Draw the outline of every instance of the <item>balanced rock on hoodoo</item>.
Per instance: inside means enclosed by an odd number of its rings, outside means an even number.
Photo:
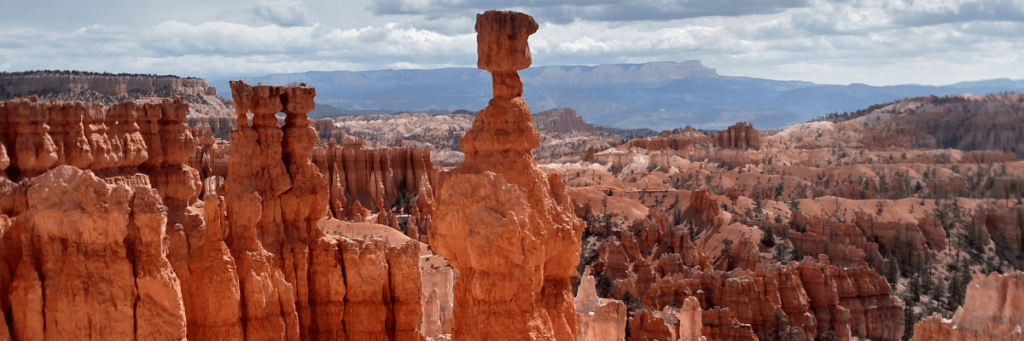
[[[477,114],[472,127],[459,142],[465,154],[465,162],[440,184],[436,196],[437,209],[430,238],[434,250],[449,260],[460,273],[454,288],[455,295],[453,340],[577,340],[576,314],[569,278],[576,274],[584,223],[573,215],[565,188],[559,175],[547,175],[536,166],[530,151],[539,146],[539,134],[531,123],[531,112],[522,97],[522,82],[515,70],[527,68],[532,63],[526,38],[539,28],[530,16],[514,12],[489,11],[477,16],[479,68],[492,72],[494,97],[484,109]]]

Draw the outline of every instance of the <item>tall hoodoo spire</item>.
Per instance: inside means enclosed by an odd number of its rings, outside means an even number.
[[[460,274],[454,289],[455,295],[453,340],[575,340],[577,332],[575,308],[569,278],[575,274],[579,258],[583,222],[574,216],[564,185],[559,176],[546,174],[537,167],[531,151],[539,145],[539,134],[531,123],[531,112],[522,97],[523,85],[516,71],[528,67],[532,61],[526,38],[537,31],[538,26],[532,17],[521,13],[502,11],[490,11],[477,15],[478,67],[491,72],[493,81],[493,97],[486,108],[478,113],[471,129],[459,140],[466,161],[439,185],[435,218],[430,238],[432,246],[437,253],[449,259]]]

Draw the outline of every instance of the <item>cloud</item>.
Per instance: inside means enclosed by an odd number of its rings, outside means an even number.
[[[1024,0],[957,0],[908,2],[904,0],[900,0],[890,5],[894,14],[894,23],[907,26],[923,26],[950,23],[979,22],[1024,22]]]
[[[679,1],[635,0],[632,9],[613,1],[595,0],[580,6],[563,0],[505,2],[541,19],[541,28],[530,40],[535,65],[582,65],[697,60],[725,75],[804,80],[825,83],[901,84],[906,83],[940,84],[994,77],[1024,78],[1019,65],[1024,64],[1024,21],[998,20],[997,15],[964,21],[950,17],[977,18],[989,2],[1006,7],[1007,1],[930,0],[926,1],[851,0],[761,1],[737,0],[717,3],[733,5],[715,7],[703,0]],[[70,29],[26,26],[12,29],[0,28],[0,69],[11,71],[51,69],[171,74],[206,77],[253,75],[321,70],[368,70],[393,68],[476,67],[475,14],[493,5],[479,0],[366,0],[363,4],[316,3],[322,0],[265,0],[259,3],[236,3],[224,18],[190,21],[192,17],[135,24],[89,24]],[[914,15],[941,19],[908,23]]]
[[[834,35],[865,34],[890,28],[893,20],[882,4],[852,3],[835,3],[818,0],[810,7],[792,11],[789,15],[795,27],[815,35]]]
[[[661,21],[709,16],[735,16],[778,13],[790,8],[805,7],[809,0],[780,0],[774,1],[752,0],[644,0],[622,1],[598,0],[581,4],[577,1],[561,0],[540,1],[522,0],[505,1],[497,4],[493,1],[485,0],[375,0],[368,8],[374,15],[423,15],[429,18],[465,16],[495,8],[518,9],[530,14],[540,21],[558,23],[567,23],[579,20],[586,21],[602,21],[621,22],[651,20]]]
[[[300,0],[261,0],[256,3],[251,12],[258,18],[269,23],[282,27],[304,26],[308,25],[307,14],[308,10],[305,4]]]
[[[95,71],[154,73],[170,73],[188,75],[262,74],[280,72],[302,72],[312,70],[360,70],[407,65],[436,66],[470,65],[475,63],[475,36],[468,34],[451,36],[406,25],[392,24],[345,30],[317,25],[285,27],[275,25],[257,26],[223,22],[208,22],[196,25],[172,21],[167,21],[151,27],[140,29],[95,25],[66,34],[29,29],[0,32],[0,63],[10,63],[11,68],[19,70],[50,69],[71,69]]]

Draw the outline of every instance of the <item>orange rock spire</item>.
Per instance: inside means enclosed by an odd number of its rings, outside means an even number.
[[[522,83],[516,71],[527,67],[532,63],[526,39],[539,28],[531,16],[514,12],[489,11],[477,16],[479,67],[492,72],[494,96],[489,105],[477,114],[472,127],[459,142],[465,153],[465,162],[440,184],[437,193],[437,209],[430,235],[432,246],[437,253],[447,258],[460,273],[454,288],[455,295],[453,340],[577,340],[576,314],[569,278],[574,275],[579,256],[583,223],[573,215],[564,185],[558,175],[546,175],[536,165],[530,151],[539,146],[539,135],[531,123],[531,112],[522,97]]]

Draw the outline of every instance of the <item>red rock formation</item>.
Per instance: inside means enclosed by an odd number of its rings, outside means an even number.
[[[868,255],[873,254],[875,259],[881,259],[877,243],[869,242],[864,234],[856,225],[849,223],[842,223],[833,218],[813,216],[808,216],[802,211],[796,210],[791,213],[791,222],[796,226],[807,227],[806,233],[793,233],[789,235],[794,246],[801,249],[803,254],[815,256],[824,254],[828,256],[832,264],[843,267],[851,266],[858,263],[866,261]]]
[[[320,173],[311,156],[317,136],[305,115],[312,107],[313,89],[305,86],[288,87],[250,86],[240,82],[233,82],[232,87],[240,128],[232,133],[231,165],[227,179],[226,212],[232,227],[231,254],[237,261],[240,277],[243,307],[242,319],[247,339],[268,336],[296,339],[304,335],[324,339],[354,338],[371,340],[404,339],[422,339],[418,326],[421,303],[418,246],[414,241],[393,245],[380,242],[328,237],[317,226],[317,221],[327,215],[329,196],[326,176]],[[279,110],[286,114],[284,126],[276,128],[274,115]],[[245,125],[247,113],[253,113],[252,126]]]
[[[429,339],[435,339],[444,334],[451,334],[453,326],[453,289],[455,277],[455,271],[444,258],[436,255],[426,255],[420,257],[420,270],[424,296],[423,300],[422,329],[423,335]]]
[[[667,307],[665,311],[653,310],[648,309],[637,311],[634,317],[629,318],[630,334],[632,340],[639,341],[655,341],[659,340],[674,341],[679,340],[678,335],[678,327],[679,321],[676,316],[676,312]]]
[[[709,190],[703,188],[690,192],[690,204],[686,211],[692,215],[696,215],[697,219],[695,219],[697,224],[707,227],[720,227],[725,223],[721,215],[721,208],[718,202],[712,198]]]
[[[952,340],[956,341],[977,340],[1024,340],[1024,310],[1020,309],[1024,306],[1024,273],[1017,272],[1004,275],[993,273],[987,276],[975,275],[967,290],[964,306],[958,308],[952,319],[944,319],[938,313],[923,319],[914,326],[914,336],[910,340]]]
[[[0,295],[11,299],[12,330],[18,339],[79,337],[87,334],[95,338],[182,339],[185,335],[185,314],[180,283],[165,253],[165,226],[183,221],[182,208],[197,200],[198,178],[195,172],[181,163],[193,146],[182,122],[188,106],[179,99],[145,100],[121,103],[112,107],[38,100],[30,98],[0,103],[0,141],[19,150],[6,172],[22,182],[6,189],[5,199],[14,199],[0,211],[16,216],[16,225],[0,235],[0,258],[6,259],[0,273]],[[15,278],[5,277],[13,271]]]
[[[570,108],[556,108],[536,114],[531,117],[532,123],[538,131],[554,133],[570,133],[575,132],[594,133],[595,129],[584,121],[580,115]]]
[[[109,107],[78,102],[39,101],[34,96],[0,103],[0,143],[9,148],[7,166],[7,174],[16,174],[14,181],[19,177],[33,177],[61,165],[69,165],[107,175],[129,174],[140,168],[148,169],[183,164],[194,148],[194,141],[182,123],[189,105],[179,98],[125,102]]]
[[[577,314],[578,341],[616,341],[625,339],[625,330],[627,319],[627,310],[622,301],[598,297],[595,288],[595,280],[591,273],[591,269],[588,265],[582,277],[574,302]]]
[[[478,66],[492,73],[494,96],[489,105],[477,114],[472,127],[460,140],[466,161],[439,185],[433,228],[429,231],[432,249],[450,261],[459,272],[455,287],[455,323],[452,340],[576,340],[576,316],[569,278],[576,275],[583,222],[574,216],[563,183],[557,175],[548,176],[536,166],[530,151],[540,145],[538,133],[531,124],[529,109],[522,98],[522,83],[516,71],[528,67],[531,61],[526,38],[539,28],[532,18],[521,13],[490,11],[477,16]]]
[[[239,128],[232,133],[231,161],[222,187],[212,180],[200,187],[199,172],[184,164],[197,148],[183,122],[188,105],[178,100],[147,100],[102,107],[28,99],[0,103],[0,143],[21,152],[3,165],[16,182],[0,178],[0,315],[5,318],[0,333],[21,340],[46,339],[139,339],[195,340],[298,339],[346,340],[346,327],[361,338],[388,340],[422,340],[419,330],[423,299],[419,265],[421,244],[407,239],[392,243],[324,235],[319,224],[329,211],[327,179],[310,158],[317,137],[304,114],[312,108],[312,87],[268,87],[234,83]],[[278,110],[287,114],[282,127],[276,126]],[[203,186],[203,202],[197,199]]]
[[[630,318],[631,338],[635,340],[694,341],[703,341],[708,338],[702,335],[703,324],[700,304],[695,297],[689,296],[680,309],[665,307],[662,311],[646,309],[637,312],[634,318]],[[749,331],[749,326],[747,326],[748,332],[745,337],[740,336],[732,337],[716,337],[717,340],[726,339],[730,340],[737,339],[748,339],[755,338]]]
[[[326,148],[322,148],[322,158],[315,158],[313,162],[323,165],[319,168],[323,174],[328,175],[330,191],[330,211],[335,218],[343,220],[360,220],[355,215],[363,215],[352,207],[356,204],[378,215],[377,222],[398,229],[399,225],[394,213],[410,214],[408,228],[409,236],[425,236],[430,227],[431,216],[433,212],[434,188],[437,182],[437,172],[430,160],[430,150],[400,149],[364,149],[361,144],[355,141],[339,146],[332,142]]]
[[[1008,250],[1018,250],[1017,254],[1024,254],[1024,206],[1008,207],[1004,207],[1000,205],[986,207],[983,212],[979,212],[978,216],[984,215],[984,226],[988,227],[990,235],[1001,235],[1000,239],[1004,240],[1009,245]],[[979,220],[979,216],[973,220]],[[979,226],[983,225],[975,223]]]
[[[127,339],[136,337],[136,323],[146,323],[142,317],[159,318],[139,332],[147,337],[162,336],[171,339],[181,339],[184,335],[184,317],[177,280],[172,276],[162,278],[159,274],[170,267],[159,251],[159,241],[163,225],[160,220],[143,221],[145,214],[160,214],[156,196],[151,192],[135,193],[125,186],[109,185],[91,173],[67,165],[32,180],[28,192],[29,211],[19,217],[22,240],[22,257],[11,285],[10,298],[12,302],[15,338],[23,340],[36,339],[68,339],[88,335],[97,339]],[[150,264],[137,264],[134,268],[145,272],[138,275],[144,286],[138,287],[124,239],[133,235],[135,261],[157,261]],[[129,216],[131,201],[138,207],[134,219]]]
[[[757,150],[761,149],[760,134],[752,125],[744,122],[739,122],[734,125],[727,128],[727,129],[716,132],[713,138],[715,145],[721,148],[746,149],[747,147]]]
[[[616,148],[623,150],[628,150],[632,148],[641,148],[650,151],[673,152],[677,155],[684,156],[691,155],[696,151],[695,147],[704,146],[708,145],[708,138],[704,137],[691,137],[667,136],[665,137],[654,137],[639,139],[633,139]]]
[[[701,318],[703,325],[701,332],[704,338],[714,340],[756,340],[756,335],[749,324],[743,324],[738,321],[732,311],[727,308],[715,307],[701,312]]]
[[[433,189],[436,185],[438,171],[430,162],[430,150],[408,149],[365,149],[359,140],[348,139],[342,147],[332,140],[325,146],[318,146],[311,152],[312,160],[319,172],[328,178],[329,210],[331,216],[341,220],[360,221],[371,218],[375,222],[396,228],[400,228],[398,215],[408,215],[406,227],[409,235],[426,243],[426,233],[429,229],[433,210]],[[222,178],[227,176],[228,165],[230,161],[230,144],[211,138],[207,123],[215,120],[200,120],[197,126],[191,129],[194,136],[199,136],[200,146],[189,158],[188,164],[201,172],[202,179]],[[367,209],[353,209],[358,201],[358,207]]]
[[[898,340],[903,334],[902,302],[892,296],[887,282],[862,262],[839,268],[830,264],[827,257],[809,258],[783,266],[776,265],[766,266],[759,262],[728,272],[713,270],[702,250],[691,245],[686,231],[681,228],[654,228],[634,225],[627,230],[615,232],[597,247],[598,257],[593,269],[612,280],[612,297],[622,297],[626,291],[633,293],[648,307],[659,309],[669,306],[682,307],[689,298],[695,297],[706,315],[702,335],[710,339],[750,339],[756,332],[763,336],[784,321],[783,330],[798,339],[809,340],[830,330],[837,336],[853,335],[885,340]],[[653,333],[663,327],[637,327],[631,321],[629,326]],[[633,234],[641,236],[634,240]]]

